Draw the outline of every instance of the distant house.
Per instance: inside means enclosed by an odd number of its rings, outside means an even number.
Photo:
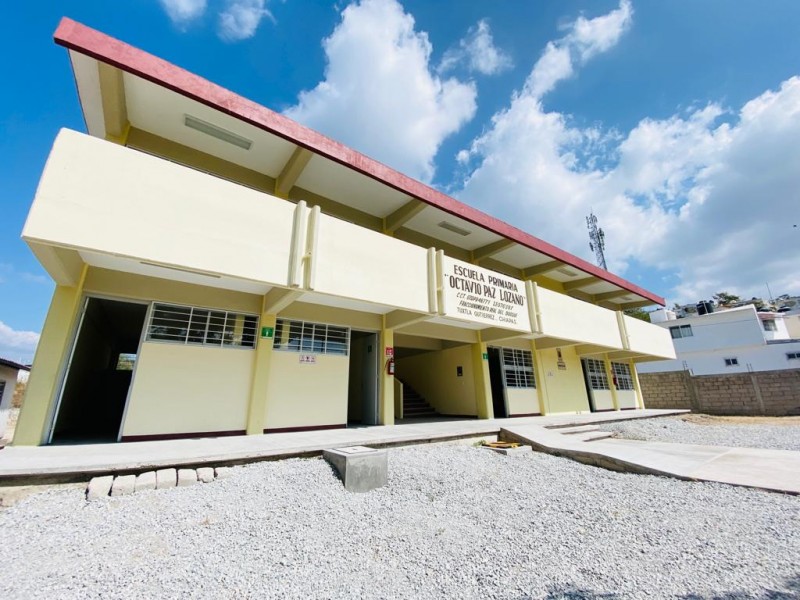
[[[0,439],[5,434],[13,397],[17,381],[21,379],[26,380],[30,367],[6,359],[0,358]]]
[[[677,358],[640,364],[639,373],[648,373],[687,370],[694,375],[706,375],[756,371],[767,371],[800,368],[800,341],[793,332],[795,324],[792,315],[776,312],[759,312],[752,304],[741,307],[679,318],[671,311],[660,309],[651,313],[651,322],[669,330],[675,346]]]

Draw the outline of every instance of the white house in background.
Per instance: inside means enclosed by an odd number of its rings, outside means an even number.
[[[26,380],[30,367],[6,359],[0,358],[0,439],[4,436],[6,429],[12,401],[17,382]]]
[[[800,340],[790,334],[784,313],[757,312],[753,305],[677,319],[672,311],[660,309],[650,313],[651,322],[670,330],[678,358],[639,365],[639,372],[644,373],[689,370],[695,375],[702,375],[800,368]]]

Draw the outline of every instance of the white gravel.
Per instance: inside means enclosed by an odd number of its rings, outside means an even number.
[[[391,449],[389,486],[366,494],[348,494],[323,459],[297,459],[238,467],[227,480],[191,487],[139,492],[133,495],[87,503],[79,489],[58,489],[31,496],[0,513],[0,599],[33,598],[555,598],[751,598],[800,598],[800,498],[722,485],[616,473],[537,453],[509,458],[471,446],[439,445]]]
[[[716,446],[743,447],[800,451],[800,425],[732,424],[700,424],[684,421],[680,416],[635,420],[603,424],[598,427],[605,431],[614,432],[619,438]]]

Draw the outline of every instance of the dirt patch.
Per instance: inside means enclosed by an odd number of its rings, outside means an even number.
[[[682,421],[700,425],[767,425],[790,426],[800,426],[800,416],[782,416],[778,417],[756,416],[721,416],[701,414],[687,414],[680,417]]]

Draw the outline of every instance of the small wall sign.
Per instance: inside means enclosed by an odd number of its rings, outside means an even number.
[[[482,359],[484,360],[488,360],[488,353],[482,353]]]
[[[300,354],[299,357],[299,362],[302,364],[316,364],[316,355],[312,354]]]
[[[386,347],[385,350],[385,356],[390,358],[394,357],[394,347]]]
[[[261,328],[261,337],[264,338],[273,338],[274,334],[274,328],[272,327],[267,327],[265,326]]]
[[[559,370],[566,370],[566,365],[564,360],[562,356],[561,348],[557,348],[557,365]]]

